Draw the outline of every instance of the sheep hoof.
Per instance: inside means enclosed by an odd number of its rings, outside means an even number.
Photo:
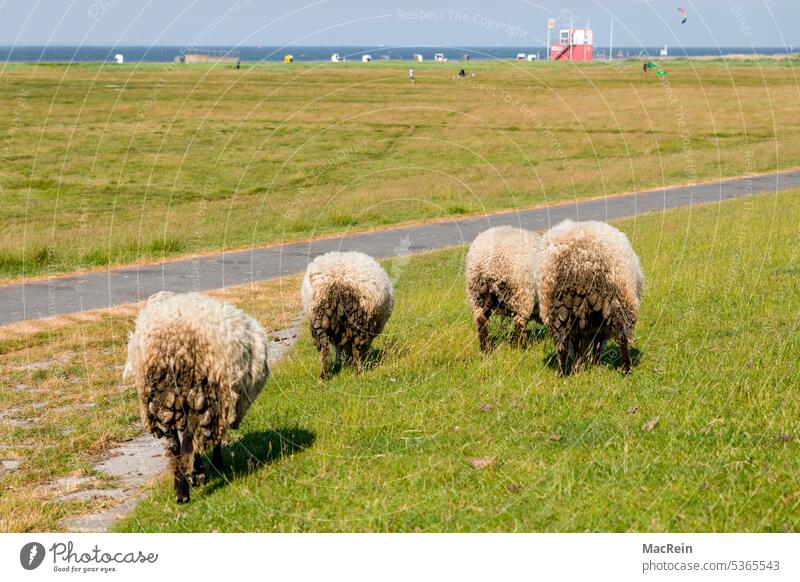
[[[184,477],[176,477],[176,480],[174,488],[176,499],[176,503],[181,504],[189,502],[190,498],[190,491],[189,484],[188,480]]]
[[[196,487],[200,486],[205,485],[206,481],[206,473],[194,473],[191,478],[191,484]]]

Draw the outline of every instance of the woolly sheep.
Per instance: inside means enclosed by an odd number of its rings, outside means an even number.
[[[468,300],[477,328],[481,350],[488,351],[488,320],[493,312],[514,318],[517,342],[521,343],[528,321],[535,320],[540,322],[536,282],[543,245],[541,236],[533,232],[507,226],[490,228],[477,236],[471,245],[466,258],[466,288]]]
[[[212,465],[222,471],[221,443],[228,428],[237,428],[252,403],[262,389],[269,375],[266,332],[258,322],[232,305],[195,293],[177,294],[162,292],[151,296],[137,317],[134,332],[129,336],[128,355],[123,377],[134,379],[139,399],[140,415],[146,429],[158,438],[167,437],[166,447],[174,477],[174,487],[177,503],[189,502],[189,480],[195,485],[205,483],[205,471],[201,457],[194,454],[214,446]]]
[[[644,279],[639,260],[625,234],[607,224],[595,221],[575,222],[567,220],[547,231],[544,236],[545,248],[542,259],[538,285],[541,317],[552,336],[556,347],[561,374],[567,374],[572,370],[568,365],[570,356],[579,361],[590,349],[598,361],[608,339],[615,339],[619,345],[623,369],[627,373],[632,368],[629,347],[637,320]]]
[[[362,358],[375,337],[382,332],[392,312],[393,306],[393,289],[387,274],[371,257],[359,252],[331,252],[317,257],[308,265],[301,289],[301,297],[304,314],[308,321],[315,344],[320,353],[321,363],[320,379],[325,379],[328,374],[328,361],[329,343],[333,344],[336,356],[335,367],[339,367],[342,352],[351,355],[358,370],[363,370]]]

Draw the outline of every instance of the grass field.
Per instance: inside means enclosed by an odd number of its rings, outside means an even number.
[[[327,233],[465,214],[800,166],[800,93],[792,59],[775,62],[670,61],[666,78],[642,75],[640,61],[572,66],[552,63],[470,62],[466,81],[453,77],[461,64],[418,64],[416,86],[407,83],[407,63],[246,65],[241,69],[167,65],[116,66],[93,64],[3,64],[0,79],[0,279],[57,272],[307,237]]]
[[[788,192],[618,221],[641,256],[648,284],[638,323],[634,373],[626,377],[616,369],[617,353],[608,351],[602,365],[563,379],[554,370],[552,343],[531,327],[528,349],[509,347],[510,327],[496,321],[491,329],[497,348],[489,355],[480,354],[463,293],[463,248],[412,257],[396,282],[396,310],[384,334],[375,342],[371,367],[360,377],[347,368],[323,385],[317,381],[318,359],[307,333],[279,366],[224,456],[233,469],[193,492],[189,506],[176,506],[169,477],[118,527],[121,531],[797,531],[800,527],[799,451],[800,319],[797,309],[800,282],[799,192]]]

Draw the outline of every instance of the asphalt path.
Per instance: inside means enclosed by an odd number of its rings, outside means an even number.
[[[21,321],[102,308],[141,301],[157,291],[168,290],[177,292],[211,290],[303,272],[309,261],[318,255],[332,250],[350,250],[361,251],[377,258],[382,258],[469,243],[482,231],[493,226],[511,225],[534,230],[542,230],[567,218],[575,220],[607,220],[697,204],[707,204],[757,193],[775,192],[800,187],[800,170],[648,191],[555,205],[360,233],[344,234],[335,237],[228,252],[185,259],[16,283],[0,287],[0,325]]]

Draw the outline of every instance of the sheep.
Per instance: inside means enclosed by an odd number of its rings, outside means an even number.
[[[133,379],[138,395],[140,416],[146,429],[157,438],[166,437],[167,454],[174,477],[174,490],[177,503],[186,503],[190,500],[189,485],[202,485],[205,481],[205,470],[199,453],[213,446],[212,465],[220,472],[223,468],[220,446],[229,428],[237,428],[251,405],[264,386],[269,375],[267,356],[268,335],[258,322],[233,305],[196,293],[177,294],[162,292],[151,296],[136,318],[135,329],[129,336],[127,361],[123,373],[124,380]]]
[[[540,323],[536,283],[543,244],[541,236],[533,232],[508,226],[490,228],[478,235],[469,248],[466,260],[466,289],[468,301],[477,328],[480,350],[488,351],[488,320],[493,312],[513,318],[516,328],[516,342],[521,344],[528,321],[534,320]]]
[[[301,297],[304,314],[308,321],[315,346],[319,350],[321,363],[320,380],[328,377],[328,363],[329,343],[333,344],[335,352],[335,369],[340,367],[342,353],[351,355],[358,371],[363,371],[362,359],[374,338],[381,333],[391,315],[393,307],[393,287],[386,273],[373,258],[359,252],[330,252],[317,257],[308,265],[301,287]]]
[[[591,348],[595,362],[599,360],[608,339],[615,339],[619,345],[623,371],[628,374],[632,368],[629,347],[638,317],[639,305],[644,285],[644,278],[639,260],[625,234],[610,225],[598,221],[576,222],[566,220],[546,232],[544,236],[545,245],[538,282],[541,319],[553,338],[558,356],[559,368],[562,375],[570,374],[569,358],[579,361]]]

